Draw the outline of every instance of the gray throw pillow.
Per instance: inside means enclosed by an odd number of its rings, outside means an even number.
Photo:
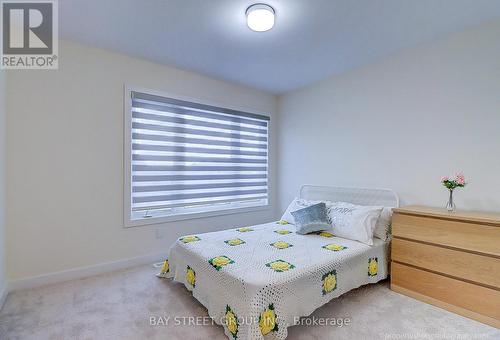
[[[294,218],[295,222],[296,229],[296,233],[301,234],[306,234],[314,232],[328,230],[333,228],[329,221],[327,209],[325,203],[319,203],[291,212],[291,213]]]

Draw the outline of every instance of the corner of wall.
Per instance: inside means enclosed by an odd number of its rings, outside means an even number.
[[[5,71],[0,71],[0,309],[1,309],[6,298],[7,294],[7,284],[5,258],[5,191],[4,178],[5,176],[5,111],[6,107],[5,92],[6,88],[5,83],[6,74]]]
[[[281,162],[280,148],[281,140],[281,126],[283,117],[282,110],[282,105],[283,97],[287,94],[279,94],[275,96],[276,100],[275,129],[275,142],[277,146],[275,149],[276,156],[274,158],[276,178],[275,177],[274,182],[276,187],[275,194],[275,203],[276,219],[280,218],[283,212],[281,194],[281,190],[280,186],[282,185],[279,175],[277,175],[281,173],[283,166]]]

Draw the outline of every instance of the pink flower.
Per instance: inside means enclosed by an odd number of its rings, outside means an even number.
[[[449,180],[449,177],[448,176],[444,176],[442,177],[441,178],[441,182],[445,182]]]
[[[457,173],[455,177],[456,177],[455,179],[456,183],[460,185],[464,185],[465,183],[465,178],[463,173]]]

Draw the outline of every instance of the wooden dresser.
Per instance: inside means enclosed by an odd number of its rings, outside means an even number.
[[[403,208],[395,209],[392,222],[391,285],[392,290],[490,325],[500,328],[500,214],[468,212],[458,212],[450,213],[445,210],[420,206],[408,206]]]

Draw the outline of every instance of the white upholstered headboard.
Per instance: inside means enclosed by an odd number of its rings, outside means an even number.
[[[399,207],[399,197],[395,192],[389,189],[362,188],[346,187],[331,187],[325,186],[303,185],[300,190],[300,198],[310,200],[324,200],[336,202],[336,201],[347,202],[360,205],[372,205],[388,207]]]

